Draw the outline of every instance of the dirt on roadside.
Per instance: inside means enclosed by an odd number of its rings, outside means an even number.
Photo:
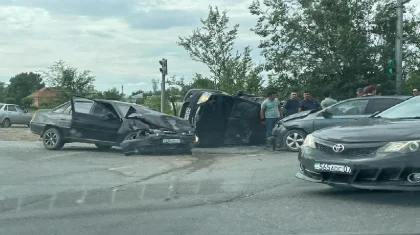
[[[39,141],[40,137],[30,132],[29,128],[26,126],[14,125],[8,128],[1,128],[0,126],[0,141]]]

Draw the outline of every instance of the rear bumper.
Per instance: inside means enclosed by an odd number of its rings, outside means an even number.
[[[37,123],[30,122],[30,128],[29,128],[32,133],[37,135],[42,136],[43,132],[45,128],[45,125]]]
[[[143,154],[156,153],[163,153],[186,152],[192,150],[195,139],[195,135],[152,135],[139,139],[129,140],[123,141],[120,145],[122,148],[125,155]]]

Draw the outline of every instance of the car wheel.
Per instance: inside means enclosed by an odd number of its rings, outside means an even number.
[[[11,122],[9,118],[5,118],[2,123],[1,125],[3,128],[7,128],[11,126]]]
[[[107,145],[95,144],[95,146],[99,149],[104,150],[109,149],[113,146]]]
[[[43,135],[43,143],[44,147],[50,150],[57,150],[61,149],[64,145],[64,141],[62,133],[56,128],[50,128],[46,130]]]
[[[305,138],[307,134],[304,131],[295,129],[294,130],[290,130],[287,132],[286,133],[283,138],[283,146],[284,146],[290,151],[297,152],[303,143]]]

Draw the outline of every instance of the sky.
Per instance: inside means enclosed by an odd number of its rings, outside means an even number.
[[[177,46],[178,36],[189,36],[195,28],[200,27],[200,18],[207,17],[209,5],[218,6],[220,10],[227,10],[232,24],[240,24],[238,38],[236,42],[236,49],[240,50],[249,45],[253,48],[253,58],[257,61],[261,60],[258,49],[259,39],[250,29],[256,24],[256,18],[250,14],[247,8],[253,0],[63,0],[0,0],[0,81],[6,82],[17,73],[43,70],[57,61],[62,60],[67,64],[80,70],[90,70],[96,78],[95,86],[99,91],[115,87],[119,89],[123,86],[125,95],[137,90],[152,90],[152,79],[160,79],[159,60],[165,57],[168,61],[168,76],[175,76],[190,79],[195,72],[207,75],[209,70],[204,65],[191,60],[187,52],[181,47]],[[420,6],[420,0],[412,0],[411,3]]]

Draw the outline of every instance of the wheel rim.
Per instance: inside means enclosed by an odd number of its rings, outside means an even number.
[[[52,147],[56,146],[56,145],[58,141],[58,137],[56,133],[52,132],[47,132],[45,136],[45,140],[44,141],[47,146]]]
[[[288,147],[294,150],[296,150],[300,148],[304,141],[304,140],[303,136],[296,132],[291,134],[286,137],[286,143]]]
[[[9,119],[5,119],[4,122],[4,126],[7,127],[11,124],[10,123]]]

